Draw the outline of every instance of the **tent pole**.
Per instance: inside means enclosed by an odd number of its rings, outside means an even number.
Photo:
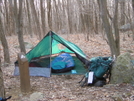
[[[50,78],[51,76],[51,63],[52,51],[52,32],[50,30],[49,35],[51,36],[50,39],[51,43],[50,41]]]

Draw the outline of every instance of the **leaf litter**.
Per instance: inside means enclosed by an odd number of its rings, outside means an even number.
[[[20,50],[15,46],[19,46],[17,36],[12,35],[14,36],[8,36],[7,38],[9,46],[11,60],[11,64],[9,64],[9,66],[2,65],[3,74],[6,96],[11,96],[13,97],[9,100],[12,101],[30,101],[30,95],[35,92],[39,92],[43,94],[43,98],[42,98],[37,101],[134,101],[134,85],[130,84],[108,84],[103,87],[80,87],[79,82],[83,76],[84,75],[70,75],[69,77],[66,75],[53,75],[49,78],[41,77],[30,77],[31,91],[32,92],[26,93],[22,93],[20,89],[20,80],[19,76],[13,76],[14,68],[14,62],[15,62],[17,58],[17,54],[18,54]],[[65,39],[74,43],[80,47],[88,57],[89,59],[93,57],[100,56],[110,56],[110,51],[109,47],[107,43],[102,37],[101,35],[95,35],[89,38],[89,41],[86,41],[84,34],[76,34],[78,35],[73,34],[70,34],[66,35],[59,35],[61,36]],[[121,53],[128,52],[131,50],[131,55],[134,56],[134,40],[133,42],[131,37],[126,37],[126,41],[123,41],[123,35],[121,35]],[[29,35],[24,35],[24,41],[32,44],[35,46],[39,41],[35,35],[32,39]],[[4,64],[3,59],[3,49],[0,43],[0,56],[2,60],[3,65]],[[29,50],[31,49],[27,49],[27,53]]]

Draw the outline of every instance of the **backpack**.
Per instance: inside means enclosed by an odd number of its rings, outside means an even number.
[[[79,82],[81,87],[86,86],[93,86],[104,87],[102,86],[106,84],[106,79],[109,78],[110,78],[111,74],[111,72],[110,74],[112,65],[114,59],[113,59],[110,57],[95,57],[93,58],[92,58],[88,61],[90,61],[90,65],[88,67],[88,71],[83,77],[81,81]],[[83,80],[84,78],[84,82]]]

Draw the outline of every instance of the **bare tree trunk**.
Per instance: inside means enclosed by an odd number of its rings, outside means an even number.
[[[5,23],[4,21],[5,25],[4,31],[6,35],[9,35],[9,16],[8,7],[7,0],[5,0],[4,4],[5,2]]]
[[[51,31],[52,29],[52,15],[51,4],[51,0],[48,0],[47,3],[48,15],[48,24]]]
[[[118,25],[118,0],[115,0],[115,8],[113,22],[113,26],[115,37],[116,50],[117,48],[116,52],[118,56],[120,53],[120,39]]]
[[[132,4],[133,14],[133,18],[131,19],[134,19],[134,0],[132,0]],[[134,29],[132,28],[132,24],[134,21],[134,20],[132,20],[131,27],[131,28],[133,35],[133,41],[134,39]]]
[[[10,57],[9,56],[8,44],[7,44],[7,41],[4,34],[3,25],[2,25],[2,18],[0,14],[0,39],[2,43],[2,45],[4,50],[4,61],[8,63],[10,62]],[[5,89],[4,88],[3,74],[1,69],[1,58],[0,58],[0,97],[5,98]],[[0,5],[0,8],[1,8],[1,5]],[[0,2],[1,3],[1,2]],[[0,12],[1,13],[1,12]],[[1,57],[1,56],[0,57]],[[7,59],[7,60],[6,60]]]
[[[10,58],[8,45],[4,32],[2,20],[2,17],[0,15],[0,39],[3,47],[4,55],[4,62],[6,63],[10,63]]]
[[[14,17],[15,15],[13,13],[13,9],[14,5],[13,7],[13,1],[11,0],[9,0],[9,6],[10,12],[9,10],[10,15],[9,13],[10,17],[9,19],[10,19],[9,23],[10,21],[9,32],[10,30],[9,35],[11,35],[15,34],[15,32],[14,27],[15,29]]]
[[[29,4],[28,0],[26,0],[27,8],[28,17],[29,25],[29,33],[32,38],[33,36],[32,25],[31,22],[32,22],[31,19],[30,15],[31,17],[30,13],[31,15]]]
[[[55,20],[54,22],[54,26],[52,27],[54,27],[56,31],[62,30],[65,25],[66,24],[63,24],[65,19],[65,17],[63,21],[63,18],[61,17],[63,17],[65,12],[63,12],[63,10],[61,6],[61,1],[57,0],[59,1],[54,0],[54,4],[53,8],[54,12],[53,10],[53,15],[57,15],[58,16],[53,16]],[[64,4],[63,0],[62,2],[62,6]],[[63,6],[63,8],[64,8],[64,7]]]
[[[3,74],[1,68],[1,58],[0,60],[0,97],[5,98],[5,91],[4,87]]]
[[[36,11],[34,3],[34,1],[30,0],[29,0],[31,5],[32,15],[33,13],[32,17],[33,16],[36,23],[36,26],[38,31],[37,31],[40,39],[42,39],[41,29],[40,24]]]
[[[120,24],[121,26],[125,24],[125,1],[121,1],[120,4],[121,17]]]
[[[69,29],[69,33],[72,33],[73,32],[72,21],[72,20],[71,7],[70,8],[71,2],[71,0],[67,0],[67,6],[68,18],[68,23]]]
[[[17,14],[17,2],[15,2],[16,8],[15,7],[16,11],[17,18],[16,21],[16,28],[18,36],[19,43],[20,47],[20,51],[26,53],[24,42],[23,37],[23,20],[22,7],[23,0],[19,0],[19,10]]]
[[[44,3],[45,1],[44,0],[40,0],[40,4],[41,14],[41,18],[42,26],[43,36],[48,33],[47,32],[46,19],[45,21],[46,15],[45,17],[46,11],[45,13],[46,10],[44,8]]]
[[[134,12],[134,0],[132,0],[132,6]]]
[[[94,31],[97,35],[99,30],[98,29],[98,24],[99,20],[98,22],[97,10],[95,8],[95,26]]]
[[[119,48],[118,50],[119,46],[118,47],[119,43],[116,43],[118,44],[115,43],[119,41],[118,37],[119,39],[119,34],[118,36],[119,33],[114,33],[116,32],[118,32],[117,29],[114,29],[114,31],[116,31],[113,33],[117,36],[116,38],[118,39],[114,40],[114,38],[111,25],[110,25],[107,15],[107,4],[106,0],[98,0],[98,2],[100,9],[100,13],[102,20],[105,31],[107,36],[110,49],[112,57],[114,55],[117,57],[120,53]],[[115,13],[114,19],[114,21],[117,21],[117,16]],[[116,25],[113,25],[114,27],[115,28]],[[114,8],[117,8],[117,4],[116,7]],[[114,12],[116,13],[118,12]],[[118,3],[118,0],[117,1]]]

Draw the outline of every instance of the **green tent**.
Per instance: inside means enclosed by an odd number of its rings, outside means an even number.
[[[51,31],[35,46],[30,52],[29,51],[26,55],[26,57],[27,57],[29,61],[33,58],[47,55],[56,54],[62,52],[72,53],[76,53],[83,57],[84,58],[86,58],[86,56],[80,48],[74,44],[68,41],[67,41],[61,37],[59,36],[55,33]],[[65,46],[65,48],[61,49],[59,48],[59,44],[61,44]]]
[[[62,52],[73,54],[73,53],[78,55],[76,56],[82,57],[82,59],[86,59],[86,56],[82,50],[77,46],[75,44],[68,41],[57,35],[55,32],[51,31],[50,31],[35,47],[26,54],[26,56],[29,62],[37,60],[39,64],[43,66],[42,67],[48,67],[49,63],[50,64],[54,57],[52,57],[52,55],[61,53]],[[77,71],[74,73],[79,74],[84,74],[86,71],[84,67],[83,68],[83,63],[75,56],[73,57],[75,61],[75,66],[74,70]],[[46,69],[47,69],[45,73],[45,76],[50,77],[47,75],[50,75],[51,68],[45,68]],[[37,73],[36,69],[34,67],[35,72],[31,73],[33,75],[37,75],[34,73]],[[67,72],[69,73],[63,73],[66,74],[72,74],[72,72]],[[42,76],[42,74],[41,75],[39,71],[38,76]],[[45,56],[48,58],[41,58],[39,57],[44,57]],[[41,70],[41,72],[44,71],[42,70]],[[18,74],[17,72],[16,76]],[[42,68],[40,68],[42,69],[44,69]],[[60,74],[62,74],[61,72]]]

